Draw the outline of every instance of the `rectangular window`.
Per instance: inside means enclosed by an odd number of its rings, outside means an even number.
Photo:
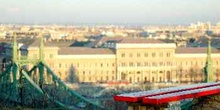
[[[167,57],[170,57],[172,55],[169,53],[167,53]]]
[[[147,57],[148,57],[148,53],[145,53],[144,56]]]
[[[152,57],[156,57],[156,53],[152,53]]]
[[[63,67],[62,66],[61,62],[59,65],[59,68]]]
[[[53,58],[53,54],[50,54],[50,58]]]
[[[148,66],[148,62],[145,62],[144,65],[147,66]]]
[[[140,53],[137,53],[137,57],[140,57]]]
[[[140,67],[141,65],[140,61],[139,63],[138,61],[137,66]]]
[[[131,67],[133,67],[134,66],[133,62],[130,62],[129,65]]]
[[[163,53],[162,52],[158,55],[161,57],[163,57]]]
[[[124,63],[122,63],[121,66],[124,67],[127,65]]]
[[[122,52],[121,57],[125,57],[125,53],[123,53]]]
[[[133,54],[131,53],[130,52],[129,57],[133,57]]]
[[[152,66],[157,66],[157,64],[158,63],[154,62],[153,61]]]
[[[172,63],[171,62],[167,62],[167,66],[172,66]],[[181,63],[182,65],[182,62]]]

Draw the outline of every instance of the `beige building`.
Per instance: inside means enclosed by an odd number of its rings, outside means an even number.
[[[205,66],[206,58],[206,48],[184,48],[176,47],[175,43],[171,43],[158,40],[148,39],[125,38],[119,40],[115,42],[109,42],[114,44],[110,45],[109,49],[107,44],[104,48],[73,47],[58,47],[45,43],[44,53],[44,57],[45,61],[58,76],[63,80],[69,82],[107,82],[124,81],[133,83],[152,82],[177,82],[202,81],[204,76],[203,75],[203,67]],[[220,61],[220,50],[216,49],[212,49],[212,58],[216,79],[220,79],[220,73],[219,69]],[[36,44],[33,44],[28,47],[26,47],[27,53],[29,59],[38,58],[39,54],[38,48]]]

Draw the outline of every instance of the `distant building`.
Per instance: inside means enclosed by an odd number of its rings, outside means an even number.
[[[129,38],[120,38],[116,39],[111,38],[111,41],[107,40],[101,40],[103,41],[100,46],[103,44],[105,48],[101,48],[77,47],[59,47],[48,44],[50,43],[45,43],[44,54],[44,58],[46,62],[57,75],[63,80],[68,82],[71,78],[75,82],[92,82],[96,83],[99,82],[120,81],[124,81],[133,83],[156,82],[188,82],[192,81],[198,82],[203,80],[203,68],[205,64],[206,60],[206,48],[199,47],[195,48],[181,47],[176,47],[175,43],[158,40],[151,39]],[[216,80],[220,80],[220,50],[213,48],[212,53],[212,59],[215,73],[216,77]],[[26,53],[29,59],[38,58],[39,55],[37,42],[36,42],[26,47],[23,46],[22,51],[27,51],[22,53]],[[33,65],[29,65],[30,68]]]

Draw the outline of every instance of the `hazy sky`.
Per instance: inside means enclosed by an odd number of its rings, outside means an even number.
[[[220,21],[220,0],[0,0],[0,22],[5,23],[5,22],[24,23],[108,23],[121,23],[125,24],[126,23],[133,24],[137,23],[152,24],[187,24],[199,21],[204,22],[209,21],[215,23]]]

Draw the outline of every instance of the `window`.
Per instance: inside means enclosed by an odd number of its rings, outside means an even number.
[[[163,57],[163,53],[162,52],[158,55],[161,57]]]
[[[139,63],[138,61],[137,66],[140,67],[141,65],[140,61]]]
[[[156,53],[152,53],[152,57],[156,57]]]
[[[122,52],[121,57],[125,57],[125,53],[123,53]]]
[[[167,53],[167,57],[170,57],[170,53]]]
[[[61,77],[61,72],[59,70],[58,75],[59,73],[59,77]]]
[[[130,52],[129,57],[133,57],[133,54],[131,53]]]
[[[133,62],[130,62],[129,65],[131,67],[133,67],[134,66]]]
[[[148,66],[148,62],[145,62],[144,65],[147,66]]]
[[[61,62],[59,65],[59,68],[63,67],[62,66]]]
[[[148,57],[148,53],[145,53],[144,56],[147,57]]]
[[[154,62],[153,61],[152,66],[157,66],[157,64],[158,63]]]
[[[137,57],[140,57],[140,53],[137,53]]]
[[[50,58],[53,58],[53,54],[50,54]]]
[[[122,67],[126,67],[126,64],[124,63],[121,64]]]
[[[114,67],[114,63],[112,63],[113,68]]]
[[[167,62],[167,66],[172,66],[172,62]],[[182,66],[182,61],[181,64]]]
[[[101,67],[103,67],[103,63],[101,63]]]
[[[145,82],[147,81],[147,77],[144,78]]]

